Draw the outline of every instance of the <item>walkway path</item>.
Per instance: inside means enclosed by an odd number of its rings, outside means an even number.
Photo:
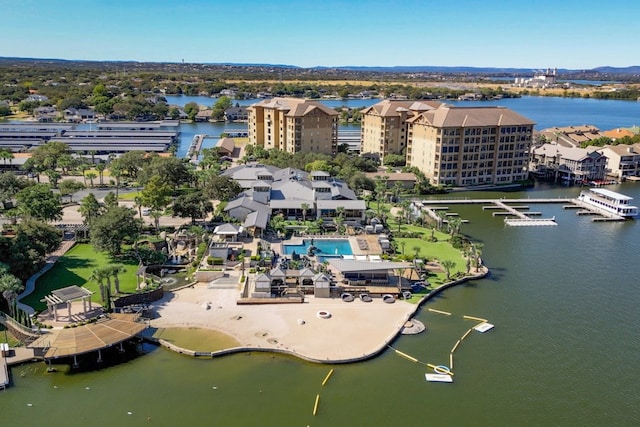
[[[56,261],[70,249],[75,243],[75,241],[66,240],[61,243],[58,249],[47,256],[46,264],[42,269],[27,280],[24,291],[17,297],[18,301],[18,308],[30,315],[34,315],[35,311],[31,306],[21,303],[19,300],[31,294],[35,289],[35,284],[37,279],[50,269],[52,268]]]

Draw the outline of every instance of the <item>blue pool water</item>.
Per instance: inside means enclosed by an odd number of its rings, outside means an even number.
[[[316,255],[320,256],[324,255],[328,256],[343,255],[353,255],[349,241],[345,239],[313,239],[313,245],[317,248]],[[283,245],[283,253],[286,255],[291,255],[294,251],[300,255],[305,255],[311,243],[311,239],[305,239],[301,245]]]

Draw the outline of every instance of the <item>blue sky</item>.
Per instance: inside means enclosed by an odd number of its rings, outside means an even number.
[[[588,69],[603,65],[618,66],[640,65],[637,43],[640,38],[640,26],[635,22],[640,13],[640,2],[636,0],[583,1],[567,0],[483,0],[368,0],[266,0],[0,0],[0,56],[96,60],[123,60],[169,62],[216,63],[222,62],[287,64],[305,67],[354,65],[365,66],[417,65]]]

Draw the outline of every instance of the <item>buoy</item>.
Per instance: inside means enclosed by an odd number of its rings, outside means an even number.
[[[333,372],[333,369],[331,369],[326,376],[322,383],[322,386],[324,386],[327,382],[331,376]]]
[[[449,356],[450,362],[450,368],[453,369],[453,353],[450,353],[450,358]]]
[[[472,328],[469,328],[471,329],[467,329],[469,330],[462,336],[461,341],[463,340],[472,332]]]
[[[447,312],[430,308],[428,308],[429,311],[441,314],[450,316],[452,314],[449,312]]]
[[[443,365],[438,365],[438,366],[431,364],[427,363],[426,365],[430,368],[434,370],[434,372],[438,373],[439,374],[444,374],[453,376],[454,374],[451,370],[451,369]],[[445,369],[446,367],[446,371],[445,373]]]
[[[396,353],[405,358],[412,361],[417,363],[418,361],[417,359],[402,352],[398,350],[395,350]]]
[[[471,320],[475,320],[481,322],[487,322],[487,320],[486,319],[482,319],[477,317],[469,316],[464,315],[463,318]]]
[[[319,393],[316,397],[313,411],[313,415],[315,416],[317,412],[320,397]]]
[[[454,353],[457,348],[459,345],[461,341],[459,339],[454,346],[451,351],[451,353]]]

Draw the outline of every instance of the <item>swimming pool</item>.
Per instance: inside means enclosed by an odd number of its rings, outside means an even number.
[[[284,255],[291,255],[294,251],[300,255],[305,255],[312,241],[314,246],[316,247],[316,255],[320,256],[324,255],[328,256],[345,255],[351,255],[353,254],[349,240],[345,239],[304,239],[302,244],[298,245],[282,244]]]

